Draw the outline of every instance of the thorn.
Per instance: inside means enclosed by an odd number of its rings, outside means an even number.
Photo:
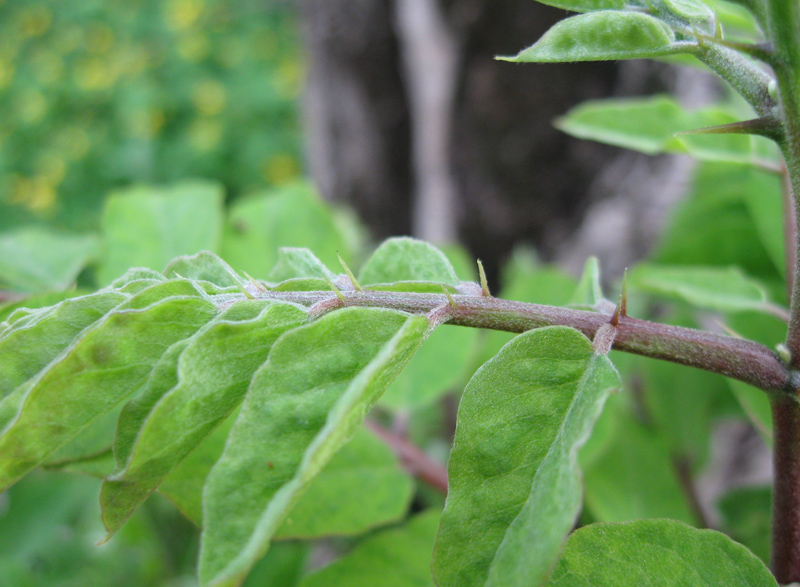
[[[684,131],[676,132],[675,136],[698,134],[745,134],[762,136],[770,139],[777,140],[782,137],[783,132],[780,120],[772,114],[768,114],[754,119]]]
[[[253,295],[249,292],[246,289],[241,281],[240,277],[228,266],[226,265],[225,269],[227,274],[229,275],[234,282],[237,288],[249,299],[255,299]]]
[[[363,291],[362,287],[356,279],[353,273],[337,251],[337,257],[345,272],[349,278],[352,284],[358,292]]]
[[[482,263],[479,258],[477,261],[480,279],[480,283],[483,297],[489,297],[491,296],[484,268]]]
[[[457,307],[456,301],[455,300],[450,293],[443,284],[442,289],[447,298],[449,306],[454,309]]]
[[[264,285],[257,281],[246,272],[242,272],[249,280],[260,292],[264,293],[268,293],[269,289],[264,286]]]
[[[627,316],[627,267],[623,277],[622,289],[619,301],[611,318],[610,323],[614,327],[618,326],[620,318]]]
[[[745,339],[742,335],[727,325],[719,320],[715,320],[715,323],[728,334],[728,335],[738,339]],[[782,345],[777,345],[780,346]]]
[[[342,292],[339,289],[327,276],[323,276],[323,277],[329,286],[343,304],[345,303],[346,299]]]

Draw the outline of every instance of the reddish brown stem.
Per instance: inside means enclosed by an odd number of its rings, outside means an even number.
[[[408,472],[446,495],[448,490],[448,480],[446,467],[432,459],[419,448],[403,436],[398,435],[387,430],[372,420],[366,420],[366,426],[389,446],[399,458]]]
[[[575,328],[593,340],[598,329],[611,321],[611,315],[593,312],[503,300],[492,297],[465,295],[424,294],[364,290],[360,292],[342,292],[342,298],[338,299],[329,292],[318,291],[300,292],[270,292],[256,295],[260,299],[282,300],[313,306],[311,313],[315,316],[346,306],[361,306],[389,308],[419,314],[427,314],[437,308],[449,306],[449,324],[516,332],[522,332],[543,326],[562,325]],[[667,325],[621,316],[616,327],[614,349],[691,366],[737,379],[764,390],[785,391],[791,388],[790,373],[787,367],[775,353],[765,346],[755,342],[693,329]]]
[[[794,397],[777,396],[772,400],[774,484],[773,491],[771,568],[779,584],[787,584],[800,581],[800,502],[800,405]]]

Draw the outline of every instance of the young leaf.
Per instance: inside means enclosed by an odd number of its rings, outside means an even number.
[[[557,587],[638,587],[645,585],[656,587],[679,585],[687,587],[708,587],[720,585],[739,585],[745,587],[777,587],[777,583],[765,565],[747,549],[721,533],[710,530],[699,530],[673,520],[640,520],[626,523],[591,524],[574,532],[568,540],[562,557],[548,586]]]
[[[477,372],[465,390],[459,410],[457,430],[449,465],[450,488],[434,553],[434,575],[440,587],[481,585],[542,585],[546,581],[562,546],[579,513],[581,497],[580,475],[577,463],[577,450],[584,444],[609,392],[620,384],[618,375],[606,356],[594,353],[591,343],[580,332],[564,327],[548,327],[520,334]]]
[[[237,274],[228,264],[215,254],[208,251],[201,251],[195,254],[177,257],[170,262],[164,270],[164,275],[168,278],[174,278],[181,277],[198,281],[206,281],[224,288],[240,285]]]
[[[374,284],[393,283],[403,281],[418,281],[439,283],[456,287],[460,282],[450,262],[442,252],[426,242],[406,237],[388,239],[372,255],[361,269],[357,280],[365,287]]]
[[[544,34],[536,44],[513,57],[500,59],[513,62],[570,62],[629,59],[656,57],[686,51],[691,44],[678,44],[674,42],[674,34],[668,26],[659,20],[643,13],[609,10],[578,15],[560,21]]]
[[[283,281],[295,278],[317,278],[328,279],[333,282],[336,276],[308,249],[304,248],[299,248],[281,247],[278,251],[278,260],[276,265],[272,270],[269,276],[270,281]]]
[[[6,488],[137,389],[146,379],[156,361],[171,344],[189,336],[216,315],[216,309],[210,302],[195,297],[178,296],[169,297],[138,310],[133,298],[106,316],[71,345],[49,366],[3,401],[13,400],[20,411],[0,436],[0,488]],[[57,405],[57,418],[52,415]]]
[[[120,433],[115,450],[119,469],[105,481],[101,494],[104,522],[110,535],[114,534],[135,509],[142,503],[172,469],[239,405],[256,370],[265,360],[272,344],[285,331],[298,326],[306,320],[306,313],[292,305],[244,300],[231,306],[216,320],[189,340],[177,355],[165,377],[151,377],[147,392],[124,410],[120,418]]]
[[[429,326],[425,316],[408,317],[393,311],[369,308],[345,308],[284,334],[275,344],[265,365],[257,372],[222,456],[210,473],[204,492],[204,521],[199,570],[202,586],[234,586],[267,549],[271,538],[312,479],[358,428],[366,413],[423,341]]]
[[[581,278],[569,303],[571,306],[584,307],[588,309],[595,310],[599,309],[605,299],[603,295],[601,283],[599,262],[596,257],[590,257],[586,262]]]
[[[440,515],[439,511],[429,511],[416,516],[403,526],[381,532],[364,540],[347,555],[324,568],[309,575],[300,583],[300,587],[407,587],[434,587],[430,572],[430,559]]]
[[[150,188],[134,188],[110,196],[106,201],[102,222],[105,239],[105,253],[97,272],[98,280],[103,284],[109,283],[116,277],[131,267],[146,267],[159,270],[177,256],[204,250],[215,251],[219,249],[223,217],[223,191],[220,185],[209,182],[188,182],[161,190]]]

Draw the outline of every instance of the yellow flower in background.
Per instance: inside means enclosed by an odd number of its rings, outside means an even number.
[[[52,22],[53,16],[49,9],[43,5],[35,5],[20,11],[18,17],[18,28],[22,35],[26,37],[39,37],[48,31]]]
[[[11,203],[20,204],[34,212],[42,212],[47,211],[53,208],[57,198],[57,192],[53,185],[45,178],[39,177],[29,177],[15,176],[12,180],[11,195],[10,199]]]
[[[214,116],[220,114],[225,107],[227,100],[227,93],[223,84],[216,80],[212,79],[207,79],[194,86],[191,96],[194,107],[199,114],[206,116]]]
[[[262,175],[267,182],[273,185],[278,185],[297,179],[301,174],[301,167],[296,159],[286,154],[278,154],[266,160],[262,167]]]
[[[212,119],[195,119],[189,127],[189,143],[196,151],[203,152],[211,151],[219,145],[223,134],[223,126],[218,120]]]
[[[198,19],[203,12],[204,4],[202,0],[171,0],[165,5],[167,23],[173,28],[177,30],[182,30],[191,27]]]

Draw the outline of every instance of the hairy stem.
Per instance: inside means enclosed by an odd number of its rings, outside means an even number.
[[[311,315],[315,316],[345,306],[363,306],[388,308],[419,314],[426,314],[449,305],[446,323],[458,325],[515,332],[522,332],[543,326],[563,325],[575,328],[593,340],[598,329],[611,320],[612,316],[595,312],[516,302],[481,296],[365,291],[340,291],[341,299],[326,291],[300,292],[267,292],[258,294],[257,298],[281,300],[311,306]],[[613,347],[614,349],[691,366],[730,377],[768,391],[788,390],[792,387],[791,374],[785,364],[769,348],[755,342],[693,329],[656,323],[620,315]]]

